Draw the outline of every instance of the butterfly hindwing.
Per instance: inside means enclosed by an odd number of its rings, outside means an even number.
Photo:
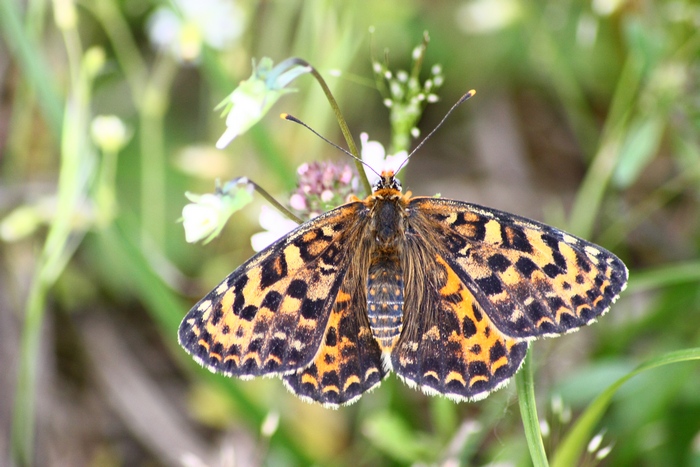
[[[327,328],[323,343],[313,363],[308,367],[294,374],[283,376],[286,386],[294,393],[303,399],[317,401],[328,407],[334,408],[340,405],[354,402],[365,392],[379,385],[388,372],[382,367],[381,354],[377,341],[373,338],[366,315],[366,302],[363,294],[356,290],[357,281],[348,274],[345,283],[338,294]]]
[[[417,233],[407,238],[404,267],[408,272],[405,277],[407,294],[404,310],[404,328],[398,342],[391,355],[392,369],[407,383],[431,394],[441,394],[456,400],[478,400],[502,386],[513,376],[520,366],[527,350],[527,342],[515,340],[501,333],[481,308],[472,294],[455,272],[430,244],[425,243],[424,237]]]
[[[332,308],[351,259],[350,250],[343,246],[362,223],[366,213],[362,203],[356,202],[339,207],[306,223],[255,256],[235,270],[217,287],[195,305],[184,318],[179,331],[179,342],[200,363],[215,372],[245,377],[272,374],[285,374],[308,366],[314,358],[322,342]]]
[[[417,229],[428,236],[449,265],[468,288],[495,326],[504,334],[516,338],[527,339],[569,332],[588,324],[607,311],[626,285],[628,275],[627,268],[615,255],[598,246],[546,225],[514,215],[464,202],[432,198],[413,198],[410,203],[410,217]]]

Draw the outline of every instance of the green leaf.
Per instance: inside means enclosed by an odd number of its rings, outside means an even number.
[[[651,161],[658,150],[665,125],[665,119],[657,115],[646,118],[641,118],[631,123],[626,137],[621,148],[617,166],[614,175],[614,181],[618,187],[624,188],[628,187],[635,182],[641,172]]]
[[[363,428],[364,434],[375,447],[394,460],[408,464],[413,464],[418,460],[429,461],[439,451],[438,447],[422,434],[411,429],[403,418],[394,413],[388,412],[380,412],[367,420]]]
[[[597,425],[618,389],[628,380],[640,373],[657,367],[680,362],[696,360],[700,360],[700,348],[693,348],[669,353],[651,359],[641,364],[634,370],[619,379],[610,386],[593,401],[578,419],[558,448],[552,464],[553,467],[567,467],[576,464],[592,435]]]

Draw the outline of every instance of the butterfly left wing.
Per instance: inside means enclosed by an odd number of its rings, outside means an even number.
[[[301,225],[295,230],[243,264],[191,309],[179,326],[179,343],[201,364],[214,372],[243,377],[291,373],[311,364],[321,345],[336,297],[352,258],[352,249],[345,244],[364,224],[367,215],[365,206],[360,201],[344,205]]]
[[[355,402],[365,392],[377,387],[388,374],[382,363],[381,351],[371,332],[367,318],[365,294],[359,288],[365,284],[355,276],[354,271],[349,271],[338,295],[329,321],[323,343],[312,364],[306,368],[295,373],[284,376],[283,381],[289,390],[304,400],[318,402],[329,408],[333,408]]]

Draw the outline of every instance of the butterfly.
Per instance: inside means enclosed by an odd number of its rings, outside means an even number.
[[[384,172],[366,200],[356,198],[305,223],[241,265],[192,308],[179,326],[179,342],[199,363],[214,372],[245,379],[260,376],[279,375],[288,389],[305,401],[318,402],[331,409],[358,400],[362,394],[378,386],[392,371],[404,382],[431,395],[442,395],[457,401],[478,400],[505,385],[521,366],[531,340],[570,332],[591,323],[607,311],[627,284],[628,270],[622,261],[605,249],[545,224],[474,204],[435,197],[416,197],[402,193],[401,185],[392,172]]]

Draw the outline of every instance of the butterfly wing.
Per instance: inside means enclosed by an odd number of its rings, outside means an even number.
[[[412,199],[409,206],[409,221],[419,236],[436,248],[448,265],[471,293],[480,307],[502,334],[519,339],[530,339],[542,336],[551,336],[575,330],[581,326],[589,324],[606,312],[626,286],[628,271],[622,261],[605,249],[569,234],[535,221],[473,204],[451,200],[421,197]]]
[[[364,291],[357,287],[364,284],[349,272],[335,302],[323,343],[313,363],[308,367],[294,374],[287,375],[282,378],[289,390],[303,399],[319,402],[327,407],[336,408],[340,405],[354,402],[365,392],[378,386],[387,373],[382,364],[380,348],[372,335],[366,313],[366,300]]]
[[[455,400],[478,400],[504,385],[518,370],[527,351],[528,343],[514,339],[500,332],[456,272],[438,252],[434,244],[427,243],[418,231],[407,232],[403,265],[406,296],[404,306],[404,327],[400,337],[391,354],[392,367],[399,377],[410,386],[416,386],[430,395],[441,394]]]
[[[354,202],[332,210],[304,224],[253,257],[233,272],[191,309],[182,321],[179,330],[179,342],[198,362],[212,371],[242,377],[290,373],[308,366],[314,359],[322,342],[336,297],[350,264],[352,253],[346,242],[366,224],[367,210],[361,202]]]
[[[353,255],[348,270],[336,299],[327,327],[323,343],[311,365],[293,374],[285,375],[283,379],[287,388],[303,399],[317,401],[330,408],[336,408],[340,405],[354,402],[365,392],[377,387],[388,373],[382,364],[382,354],[380,348],[371,331],[367,311],[367,278],[374,240],[366,231],[356,230],[357,236],[351,238],[350,243],[353,247]]]

